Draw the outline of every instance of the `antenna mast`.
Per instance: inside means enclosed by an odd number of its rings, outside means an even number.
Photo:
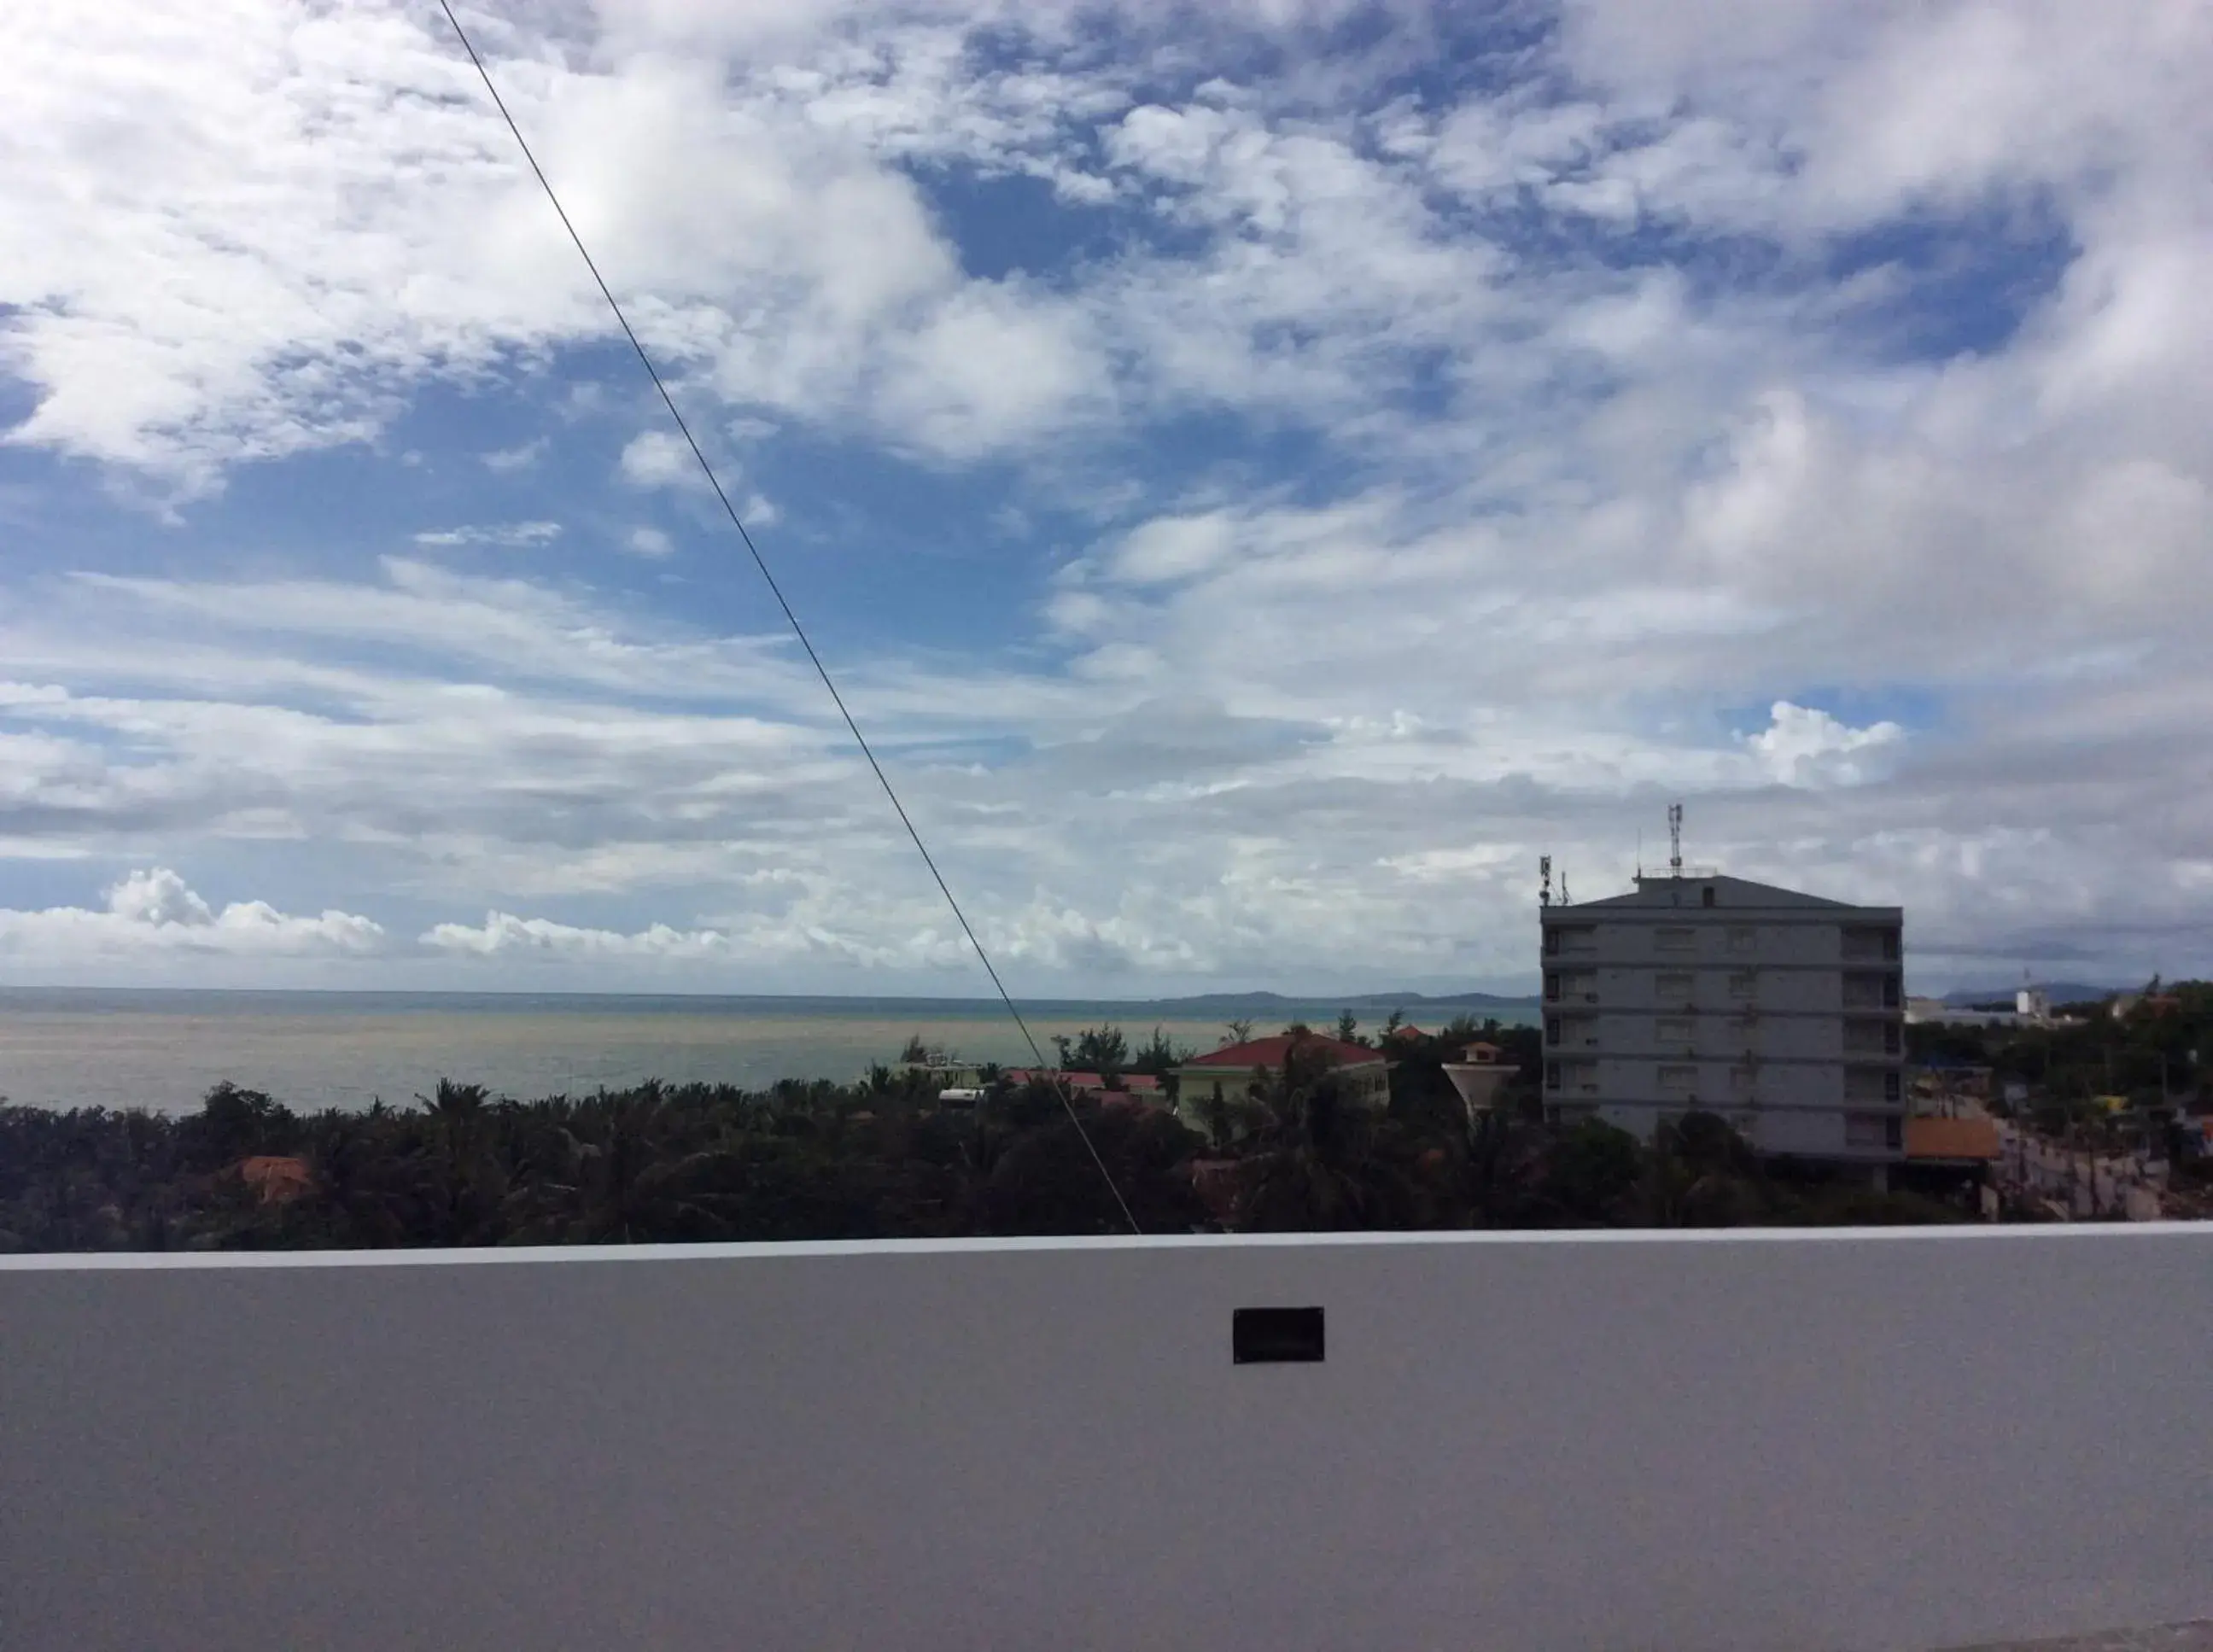
[[[1548,908],[1552,903],[1552,857],[1548,855],[1540,856],[1540,907]]]
[[[1560,904],[1564,906],[1572,903],[1567,878],[1564,868],[1560,875]]]
[[[1683,807],[1679,802],[1669,806],[1668,817],[1671,852],[1670,866],[1671,877],[1680,881],[1683,875],[1683,863],[1681,852],[1681,836],[1683,816]]]

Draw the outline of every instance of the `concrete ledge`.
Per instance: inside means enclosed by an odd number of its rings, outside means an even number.
[[[2203,1362],[2213,1314],[2213,1223],[2064,1228],[1672,1234],[1438,1234],[0,1260],[0,1643],[8,1652],[666,1647],[1109,1651],[1142,1645],[1281,1652],[1457,1646],[1503,1652],[1887,1652],[1982,1646],[2213,1616],[2203,1522],[2213,1470]],[[1233,1363],[1232,1315],[1253,1307],[1325,1309],[1321,1362]]]
[[[1950,1652],[2213,1652],[2213,1619],[2141,1630],[2122,1631],[2076,1638],[1986,1643],[1978,1647],[1954,1649]]]

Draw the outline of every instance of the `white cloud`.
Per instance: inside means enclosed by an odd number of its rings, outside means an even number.
[[[436,925],[421,937],[421,944],[436,950],[489,958],[512,953],[550,954],[563,957],[699,960],[729,956],[729,938],[714,930],[680,931],[659,924],[634,934],[573,926],[492,911],[479,928],[448,922]]]
[[[1789,785],[1855,784],[1875,777],[1905,736],[1903,728],[1894,722],[1881,721],[1862,728],[1852,728],[1825,710],[1778,700],[1771,708],[1770,727],[1756,734],[1739,736],[1772,779]]]
[[[412,536],[414,543],[429,547],[457,547],[477,546],[521,548],[546,544],[560,536],[563,525],[548,521],[530,521],[513,523],[466,526],[454,528],[418,532]]]
[[[649,526],[637,526],[630,530],[624,541],[624,547],[633,555],[649,558],[666,558],[673,553],[674,546],[670,536],[663,530]]]
[[[624,480],[639,488],[698,486],[702,479],[695,459],[681,437],[671,432],[650,430],[640,433],[625,446],[619,466]]]
[[[533,468],[543,458],[550,445],[549,438],[540,436],[506,448],[486,451],[478,456],[487,469],[497,473],[512,473]]]
[[[52,969],[64,970],[87,962],[135,960],[153,954],[202,954],[264,958],[323,954],[359,955],[375,952],[383,945],[384,930],[369,918],[330,909],[315,917],[288,915],[259,900],[233,902],[216,910],[171,869],[156,868],[132,871],[107,891],[102,908],[54,907],[27,911],[0,909],[0,955],[39,957]]]

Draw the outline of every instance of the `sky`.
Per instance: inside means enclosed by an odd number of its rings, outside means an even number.
[[[1000,971],[1018,997],[1529,987],[1540,853],[1588,899],[1664,861],[1666,805],[1684,804],[1687,860],[1905,913],[1910,987],[2213,972],[2213,10],[2193,0],[1680,0],[1343,3],[1343,0],[497,0],[457,9]],[[982,995],[982,970],[434,4],[345,0],[118,1],[16,19],[0,81],[0,983]]]

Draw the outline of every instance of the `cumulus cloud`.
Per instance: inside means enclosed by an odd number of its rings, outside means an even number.
[[[1765,772],[1776,781],[1788,785],[1856,784],[1881,772],[1905,734],[1895,722],[1881,721],[1862,728],[1852,728],[1826,711],[1778,700],[1771,709],[1771,726],[1757,734],[1740,736]]]
[[[104,906],[95,909],[64,906],[27,911],[0,908],[0,954],[37,956],[61,967],[109,959],[127,961],[151,954],[204,954],[247,957],[291,957],[321,954],[359,955],[376,952],[385,941],[381,926],[366,917],[331,909],[314,917],[288,915],[259,900],[233,902],[216,910],[174,870],[159,867],[132,871],[106,891]]]
[[[638,526],[631,529],[623,540],[624,548],[632,554],[647,558],[663,558],[672,554],[674,548],[674,541],[665,531],[649,526]]]

